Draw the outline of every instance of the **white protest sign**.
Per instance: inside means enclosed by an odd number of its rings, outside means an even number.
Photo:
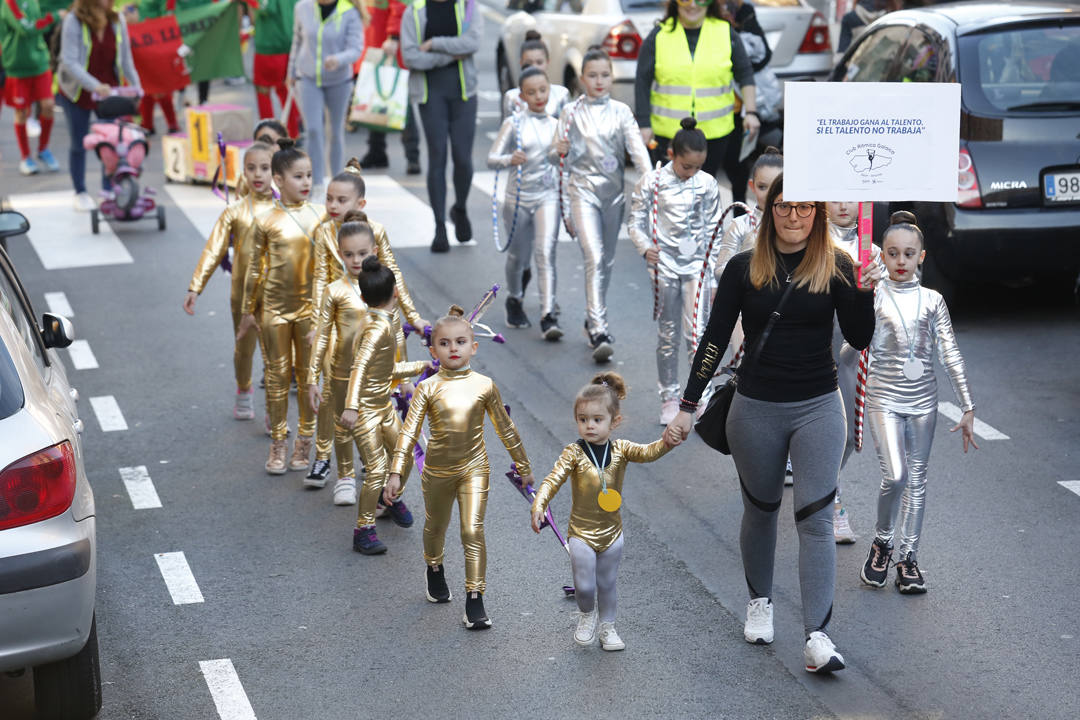
[[[941,83],[884,83],[786,82],[785,87],[784,160],[784,199],[791,201],[927,201],[956,202],[958,189],[960,85]]]

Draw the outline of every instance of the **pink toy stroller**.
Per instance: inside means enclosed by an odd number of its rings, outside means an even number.
[[[102,98],[94,96],[98,102],[97,115],[101,119],[93,123],[83,141],[84,149],[94,150],[104,167],[104,172],[111,184],[111,190],[103,190],[98,208],[91,211],[91,229],[94,234],[98,234],[101,215],[120,221],[139,220],[155,211],[159,231],[166,228],[165,209],[156,203],[154,189],[140,186],[138,180],[141,174],[141,166],[149,148],[143,128],[124,120],[136,113],[134,94],[130,88],[115,88],[109,96]]]

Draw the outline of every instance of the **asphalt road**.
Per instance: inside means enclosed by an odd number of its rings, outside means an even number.
[[[470,634],[461,627],[462,601],[434,607],[424,600],[419,523],[409,530],[380,524],[388,555],[368,559],[349,549],[355,509],[332,507],[329,491],[302,490],[299,472],[272,478],[262,471],[268,444],[259,423],[239,423],[230,418],[233,391],[226,277],[214,278],[191,319],[179,307],[203,238],[169,193],[161,195],[170,217],[165,234],[145,223],[112,226],[132,262],[53,270],[24,238],[8,245],[39,314],[47,308],[44,293],[64,292],[72,308],[77,335],[88,342],[99,367],[75,370],[68,352],[61,353],[83,398],[87,467],[98,503],[99,563],[98,622],[106,719],[242,718],[245,706],[217,707],[200,662],[227,659],[254,714],[265,719],[410,717],[935,718],[1072,718],[1080,715],[1075,665],[1080,649],[1080,601],[1076,589],[1080,496],[1058,483],[1075,481],[1080,423],[1080,316],[1065,294],[1054,289],[976,288],[960,296],[952,311],[982,420],[1007,439],[980,438],[981,451],[965,456],[943,417],[930,467],[929,508],[920,559],[931,592],[918,598],[864,588],[857,579],[871,531],[879,472],[871,450],[854,457],[845,474],[845,499],[860,541],[838,549],[839,574],[831,633],[849,667],[834,677],[813,677],[802,670],[796,538],[786,491],[776,573],[776,641],[772,647],[747,646],[740,634],[747,598],[737,549],[741,503],[733,463],[694,440],[656,464],[631,468],[625,494],[626,555],[620,574],[619,628],[628,648],[620,654],[576,647],[571,640],[574,607],[559,588],[570,580],[568,559],[552,537],[530,532],[526,504],[501,475],[510,461],[491,432],[492,488],[487,517],[490,632]],[[497,309],[487,318],[510,339],[506,345],[483,344],[475,366],[496,379],[540,475],[575,436],[571,399],[594,371],[583,338],[570,331],[560,344],[544,343],[536,330],[508,331]],[[610,298],[617,365],[632,387],[620,436],[645,442],[658,436],[651,295],[640,259],[627,241],[620,248]],[[469,306],[502,275],[502,258],[491,248],[490,196],[474,188],[468,205],[479,244],[432,257],[423,238],[395,238],[398,259],[426,318],[435,317],[452,301]],[[493,72],[495,25],[490,22],[481,61],[483,91],[474,160],[479,170],[498,121]],[[576,328],[582,309],[581,258],[573,244],[560,245],[560,292],[566,328]],[[18,177],[13,137],[3,133],[3,195],[65,190],[66,176]],[[182,551],[204,601],[175,605],[154,555]],[[30,717],[30,675],[0,679],[0,717],[13,720]],[[134,510],[118,469],[145,466],[163,507]],[[87,399],[114,396],[128,428],[104,433]],[[423,178],[405,178],[399,144],[390,140],[393,179],[425,203]],[[456,592],[464,581],[460,548],[452,522],[447,544],[447,574]],[[253,104],[249,88],[214,87],[213,98]],[[64,162],[67,130],[58,122],[53,151]],[[149,159],[146,180],[161,185],[160,154]],[[564,492],[554,502],[555,515],[565,525],[570,499]],[[413,478],[405,497],[422,516],[419,484]],[[348,138],[349,154],[363,154],[363,134]],[[529,297],[525,310],[538,322],[536,298]]]

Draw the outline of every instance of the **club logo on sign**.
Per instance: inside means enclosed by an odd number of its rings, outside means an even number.
[[[862,143],[847,149],[846,154],[849,166],[866,184],[876,184],[884,181],[880,178],[885,174],[885,169],[892,165],[896,150],[888,146],[880,143]]]

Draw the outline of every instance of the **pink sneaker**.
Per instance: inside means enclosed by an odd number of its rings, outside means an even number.
[[[241,420],[245,421],[254,419],[253,399],[253,389],[249,389],[245,391],[237,390],[235,397],[233,416],[237,420]]]

